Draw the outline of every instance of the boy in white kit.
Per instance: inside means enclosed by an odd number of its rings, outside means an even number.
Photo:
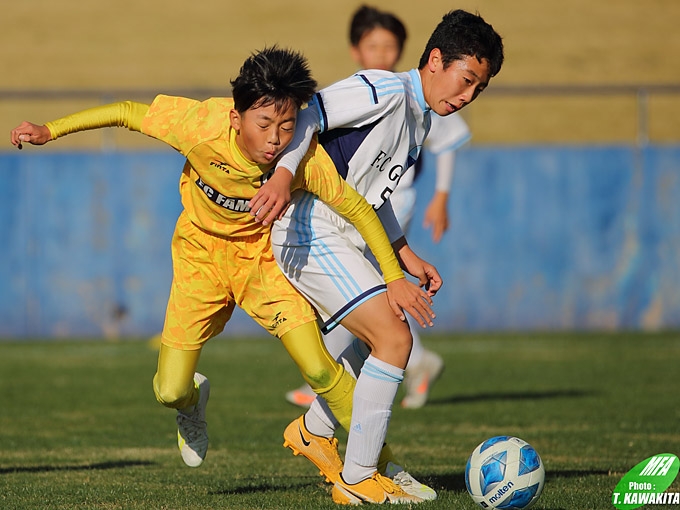
[[[406,27],[394,14],[364,5],[355,12],[351,20],[349,34],[351,56],[361,69],[378,69],[393,71],[402,54],[407,37]],[[432,239],[438,243],[448,227],[447,203],[454,170],[455,151],[470,140],[471,136],[468,126],[459,114],[453,114],[446,117],[431,115],[432,125],[424,145],[428,152],[435,156],[436,178],[434,194],[424,213],[424,228],[432,227]],[[413,346],[405,373],[404,383],[406,392],[401,404],[404,408],[420,408],[426,403],[432,385],[444,368],[443,360],[437,353],[424,348],[412,319],[407,315],[412,332]],[[404,232],[408,232],[415,207],[416,191],[413,185],[420,173],[423,159],[422,155],[417,161],[414,169],[405,173],[390,198],[395,215]],[[330,353],[337,359],[354,338],[346,329],[339,327],[325,336],[325,342]],[[309,386],[305,385],[286,393],[286,399],[293,404],[308,408],[317,396]]]
[[[445,15],[428,42],[417,69],[402,73],[373,70],[361,71],[318,92],[307,108],[300,113],[295,138],[277,166],[296,169],[315,131],[343,178],[376,209],[403,268],[435,292],[442,283],[435,269],[413,253],[408,246],[388,200],[403,174],[417,160],[430,127],[430,111],[442,116],[450,115],[473,101],[499,71],[504,60],[501,37],[479,16],[458,9]],[[312,406],[305,416],[290,424],[284,433],[287,445],[316,464],[334,484],[333,498],[337,503],[393,502],[383,489],[377,467],[391,413],[391,407],[410,355],[412,338],[403,313],[400,321],[386,295],[384,282],[365,254],[365,244],[354,228],[310,194],[295,192],[282,219],[272,226],[272,246],[279,265],[291,282],[316,307],[325,333],[341,324],[367,345],[370,352],[362,366],[363,356],[351,347],[343,353],[343,361],[360,370],[355,390],[351,426],[349,432],[344,467],[315,457],[305,448],[314,437],[333,437],[335,423],[322,406]],[[415,307],[409,311],[423,327],[432,321]],[[270,211],[258,209],[258,195],[250,203],[259,220],[264,219]],[[382,469],[389,465],[383,457]],[[298,432],[304,440],[295,439]]]

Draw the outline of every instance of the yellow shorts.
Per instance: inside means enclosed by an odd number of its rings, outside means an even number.
[[[236,304],[272,335],[279,337],[296,327],[317,319],[314,310],[308,302],[286,279],[279,268],[272,253],[269,232],[245,237],[221,237],[210,234],[196,227],[183,211],[178,220],[172,241],[173,279],[161,342],[173,348],[184,350],[199,350],[205,342],[221,332],[230,318]]]

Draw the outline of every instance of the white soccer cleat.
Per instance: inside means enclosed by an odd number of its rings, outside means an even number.
[[[208,442],[207,423],[205,419],[207,402],[209,398],[210,390],[210,385],[208,379],[201,374],[195,372],[194,381],[199,391],[199,401],[191,408],[177,411],[178,440],[178,444],[182,458],[186,465],[193,467],[197,467],[201,465],[206,456],[208,447]]]
[[[392,462],[388,462],[386,470],[385,476],[390,479],[406,493],[412,496],[415,496],[423,500],[434,500],[437,498],[437,494],[435,490],[419,482],[411,475],[400,466]]]

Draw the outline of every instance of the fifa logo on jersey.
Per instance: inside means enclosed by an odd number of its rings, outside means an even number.
[[[221,170],[226,173],[230,173],[229,168],[229,167],[226,163],[218,161],[211,161],[209,166],[215,167]]]
[[[272,328],[275,328],[279,326],[284,322],[288,320],[286,318],[281,316],[281,312],[277,312],[272,321]]]

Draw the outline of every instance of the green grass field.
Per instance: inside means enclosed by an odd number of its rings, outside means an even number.
[[[196,470],[184,466],[175,445],[174,412],[156,403],[151,387],[157,354],[143,341],[118,342],[90,341],[0,342],[0,440],[0,509],[315,509],[336,508],[325,485],[311,464],[282,447],[282,431],[301,411],[285,402],[282,394],[302,381],[279,342],[267,338],[230,340],[219,337],[206,346],[199,369],[211,378],[212,388],[208,416],[211,445],[205,464]],[[411,473],[439,490],[439,500],[418,506],[424,509],[477,509],[465,490],[463,474],[467,456],[479,442],[494,435],[513,434],[530,442],[541,454],[547,473],[544,493],[534,508],[542,510],[578,510],[611,509],[611,492],[623,475],[636,464],[657,453],[680,453],[680,411],[678,393],[680,334],[606,333],[536,333],[528,334],[465,334],[425,337],[425,344],[443,355],[448,365],[427,406],[419,411],[395,408],[388,439]],[[680,491],[679,479],[668,490]]]

